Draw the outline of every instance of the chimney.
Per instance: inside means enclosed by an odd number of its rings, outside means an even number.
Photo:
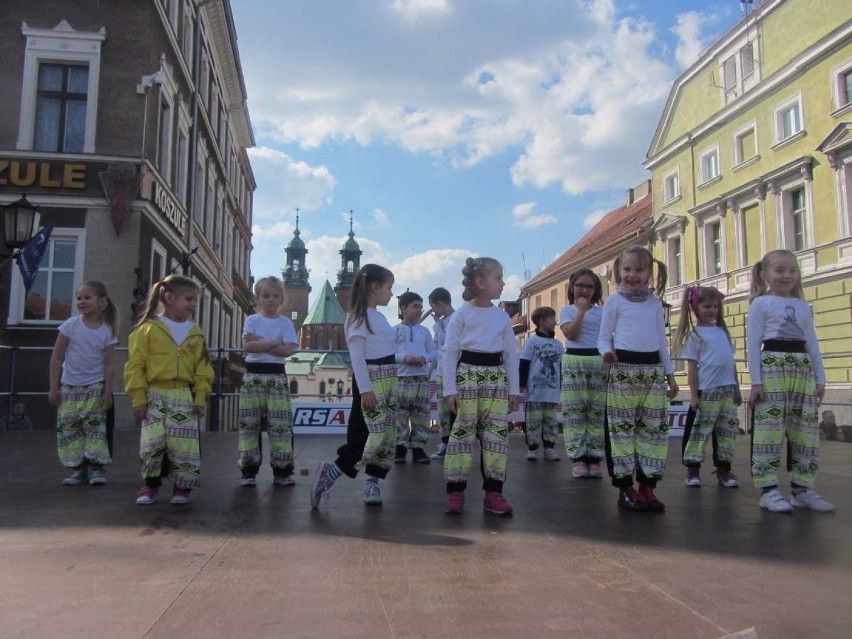
[[[634,190],[633,188],[629,188],[628,190],[627,188],[627,197],[626,206],[630,206],[633,204],[634,200]]]

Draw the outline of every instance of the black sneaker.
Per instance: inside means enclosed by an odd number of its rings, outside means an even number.
[[[648,511],[648,506],[635,488],[631,486],[631,487],[621,490],[617,504],[621,508],[636,511]]]
[[[406,464],[407,447],[404,445],[397,445],[395,449],[395,456],[394,463],[399,464]]]
[[[431,464],[431,459],[426,454],[422,448],[412,448],[412,459],[413,463],[422,464]]]

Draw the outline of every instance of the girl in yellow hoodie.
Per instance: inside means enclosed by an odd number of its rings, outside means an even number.
[[[199,419],[204,416],[206,400],[211,390],[214,373],[201,329],[191,321],[199,295],[199,287],[192,279],[173,274],[156,283],[149,293],[145,310],[129,338],[129,358],[124,370],[125,388],[131,399],[134,417],[141,422],[140,453],[145,484],[138,494],[136,504],[148,505],[153,503],[164,476],[168,476],[173,485],[172,504],[187,504],[191,490],[200,486],[200,464]]]

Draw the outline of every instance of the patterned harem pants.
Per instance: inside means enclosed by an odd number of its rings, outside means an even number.
[[[266,420],[268,437],[270,448],[270,462],[275,476],[288,476],[293,474],[293,457],[292,413],[287,374],[245,373],[239,395],[239,451],[238,464],[244,476],[255,476],[262,464],[261,421]]]
[[[430,412],[429,379],[425,374],[416,376],[406,376],[398,378],[398,410],[397,414],[398,422],[397,427],[396,444],[416,448],[423,448],[429,440],[430,434]]]
[[[146,418],[142,422],[140,446],[140,454],[142,465],[142,475],[147,486],[160,486],[162,476],[167,476],[176,487],[183,489],[192,489],[200,487],[200,454],[199,421],[193,409],[192,393],[188,387],[169,389],[150,387],[147,391],[148,406]]]
[[[574,461],[594,463],[604,458],[604,428],[606,408],[606,376],[607,366],[600,355],[578,355],[565,353],[562,362],[562,389],[561,396],[563,420],[563,431],[566,454]]]
[[[62,384],[60,388],[60,404],[58,409],[57,432],[57,443],[59,459],[64,466],[74,469],[86,462],[95,465],[109,465],[112,461],[107,440],[107,418],[102,403],[104,391],[104,382],[98,382],[93,384],[81,386],[73,386]]]
[[[700,391],[700,405],[698,411],[693,411],[690,407],[687,417],[682,442],[683,460],[684,466],[699,468],[704,459],[704,453],[708,439],[712,439],[714,467],[730,471],[733,460],[739,424],[737,407],[734,401],[734,396],[737,386],[727,385]]]

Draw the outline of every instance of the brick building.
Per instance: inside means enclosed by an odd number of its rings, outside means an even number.
[[[230,0],[114,0],[106,4],[69,0],[4,0],[0,32],[3,90],[0,100],[0,205],[25,197],[41,208],[43,222],[55,224],[50,246],[33,289],[26,296],[18,273],[7,263],[0,282],[0,343],[7,346],[52,346],[58,324],[74,312],[74,290],[86,279],[103,280],[121,315],[120,347],[125,345],[136,312],[151,284],[173,271],[195,278],[202,290],[196,317],[213,351],[235,345],[246,313],[251,313],[249,262],[252,197],[256,186],[246,150],[254,144]],[[47,390],[48,351],[27,352],[26,358],[18,353],[15,380],[4,379],[4,388],[34,392]],[[215,362],[226,389],[241,365],[224,354]],[[41,398],[30,401],[38,426],[52,424],[52,413]],[[209,428],[230,427],[231,415],[211,415]],[[119,377],[125,357],[122,352],[117,367]]]

